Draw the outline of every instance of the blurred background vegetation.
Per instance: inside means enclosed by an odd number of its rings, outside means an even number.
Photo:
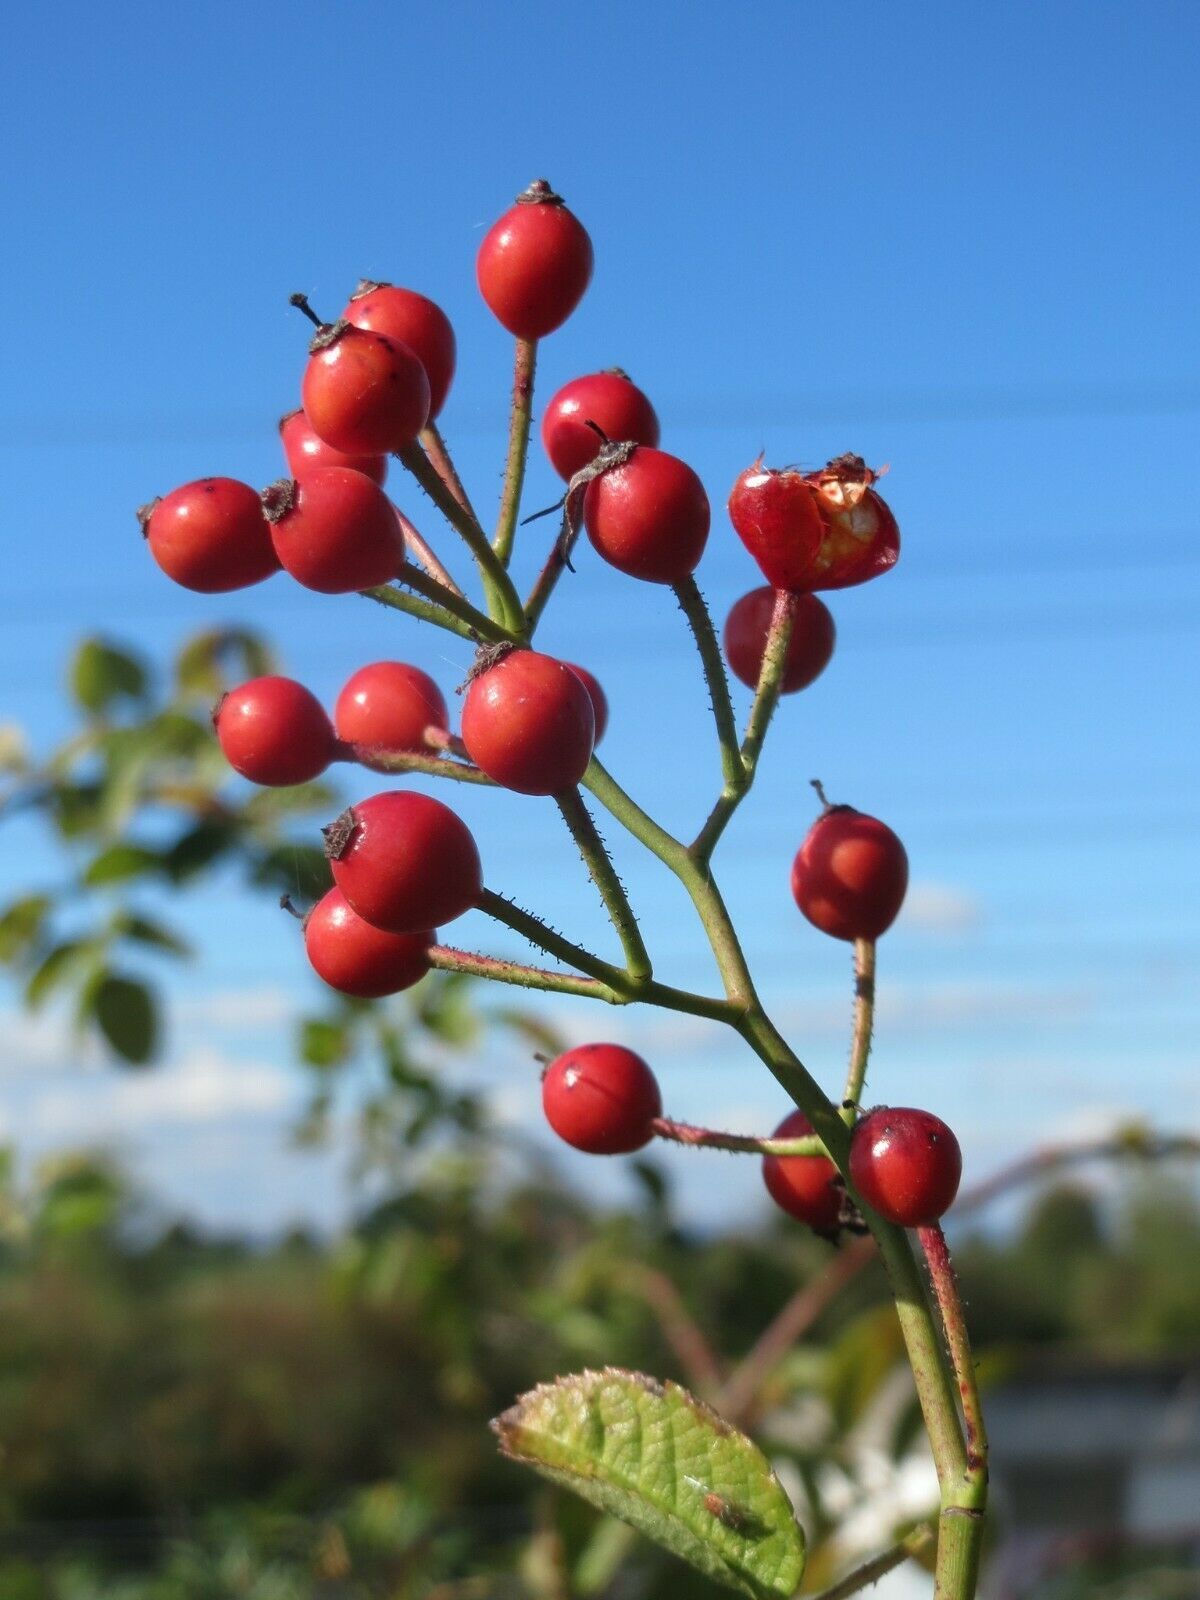
[[[336,1002],[297,1023],[296,1052],[313,1085],[297,1138],[322,1139],[346,1064],[371,1062],[370,1092],[355,1099],[356,1156],[377,1197],[342,1237],[295,1234],[266,1243],[214,1236],[165,1211],[102,1152],[67,1152],[31,1170],[9,1154],[0,1173],[0,1596],[5,1600],[335,1600],[498,1597],[687,1600],[714,1592],[704,1581],[498,1458],[485,1422],[538,1380],[578,1367],[617,1364],[680,1380],[754,1427],[802,1508],[817,1587],[860,1552],[844,1533],[866,1506],[885,1505],[877,1542],[921,1516],[929,1483],[896,1323],[875,1263],[861,1244],[836,1253],[784,1219],[765,1231],[713,1238],[689,1232],[653,1159],[636,1162],[637,1204],[603,1211],[573,1192],[491,1120],[485,1096],[445,1086],[435,1064],[448,1048],[472,1049],[486,1029],[515,1030],[534,1050],[555,1046],[536,1014],[438,976],[386,1006]],[[164,966],[188,955],[179,897],[232,864],[265,894],[321,892],[326,864],[293,830],[332,801],[322,785],[237,798],[208,731],[208,709],[225,684],[270,667],[266,645],[241,633],[208,633],[187,644],[166,678],[111,640],[85,641],[70,672],[80,726],[53,754],[34,762],[15,729],[3,741],[4,815],[35,813],[58,842],[64,871],[0,908],[0,954],[29,1008],[57,1001],[127,1069],[151,1067],[160,1043]],[[1011,1230],[958,1228],[957,1248],[973,1335],[995,1392],[1026,1370],[1161,1370],[1200,1360],[1200,1210],[1184,1170],[1136,1159],[1105,1169],[1103,1185],[1043,1178]],[[1179,1551],[1092,1540],[1019,1589],[1042,1596],[1191,1594]]]

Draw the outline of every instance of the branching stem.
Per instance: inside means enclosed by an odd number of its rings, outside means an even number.
[[[629,977],[638,984],[652,977],[652,966],[635,915],[594,821],[576,788],[555,796],[556,802],[591,877],[599,892],[606,911],[622,945]]]

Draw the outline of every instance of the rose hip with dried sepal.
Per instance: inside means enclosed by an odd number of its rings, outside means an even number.
[[[314,468],[336,466],[357,470],[381,486],[386,480],[388,459],[384,454],[349,455],[335,449],[317,435],[302,409],[297,409],[280,419],[279,432],[289,470],[293,477],[298,477]]]
[[[959,1188],[962,1166],[961,1150],[955,1134],[941,1119],[929,1112],[910,1107],[879,1107],[868,1112],[855,1126],[850,1143],[850,1178],[864,1203],[887,1220],[901,1227],[923,1227],[935,1224],[951,1205]]]
[[[394,507],[378,485],[358,471],[341,467],[312,468],[300,479],[279,481],[263,492],[262,503],[270,525],[272,542],[280,563],[301,585],[323,593],[346,593],[385,584],[399,575],[405,556],[403,531]]]
[[[648,397],[618,368],[574,378],[558,390],[545,409],[541,425],[542,444],[556,472],[567,482],[596,456],[604,437],[656,448],[660,437],[659,420]]]
[[[794,859],[790,884],[796,904],[807,919],[821,931],[842,940],[876,939],[892,925],[902,906],[908,885],[908,858],[901,840],[885,823],[848,805],[828,806],[813,825]]]
[[[414,351],[380,333],[366,331],[344,320],[319,328],[310,345],[310,357],[302,380],[301,395],[304,412],[318,436],[338,450],[350,455],[400,452],[415,442],[430,413],[430,383],[424,367]]]
[[[693,572],[703,554],[710,526],[710,510],[707,496],[698,475],[679,458],[651,447],[636,446],[626,459],[598,473],[586,486],[583,503],[584,524],[590,542],[607,562],[622,572],[649,582],[679,584]]]
[[[223,695],[214,712],[213,721],[218,741],[227,760],[241,775],[264,787],[289,786],[312,781],[326,769],[335,754],[335,731],[318,699],[303,685],[283,676],[267,675],[249,681]]]
[[[592,244],[583,226],[543,178],[530,185],[487,233],[478,251],[476,266],[477,284],[489,309],[509,332],[526,341],[538,340],[557,329],[576,308],[590,281],[593,264]]]
[[[280,569],[258,492],[243,482],[223,477],[210,477],[185,484],[139,509],[138,516],[152,556],[166,575],[185,588],[202,593],[223,593],[256,584]]]
[[[341,313],[341,319],[365,330],[382,334],[412,351],[425,370],[430,389],[429,420],[435,419],[442,409],[452,382],[456,365],[456,338],[451,323],[439,306],[422,294],[390,283],[363,279]]]
[[[552,795],[577,786],[590,761],[595,737],[595,717],[591,697],[582,679],[565,663],[530,649],[511,649],[492,664],[485,664],[474,674],[466,693],[462,716],[462,737],[469,756],[481,770],[505,787],[526,795]]]
[[[567,1143],[590,1154],[629,1154],[644,1147],[653,1138],[653,1121],[662,1115],[661,1095],[654,1074],[645,1061],[634,1052],[617,1044],[593,1043],[570,1049],[550,1063],[542,1077],[542,1105],[551,1128]]]
[[[452,921],[477,904],[483,889],[479,854],[469,829],[451,809],[437,800],[415,791],[386,791],[356,803],[323,830],[334,880],[355,912],[376,927],[399,933],[413,933]]]
[[[393,933],[373,926],[356,913],[337,886],[326,893],[304,920],[304,937],[307,956],[316,973],[336,991],[360,999],[374,999],[401,992],[419,981],[429,969],[427,953],[437,934],[430,929],[409,933]]]

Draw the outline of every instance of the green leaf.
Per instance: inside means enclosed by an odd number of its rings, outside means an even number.
[[[231,684],[268,674],[275,670],[273,654],[259,637],[246,630],[229,628],[205,631],[186,643],[177,657],[175,673],[178,690],[182,696],[199,698],[211,703]]]
[[[160,869],[162,865],[162,856],[158,853],[129,843],[119,843],[109,847],[96,856],[83,874],[83,884],[94,887],[124,882],[134,877]]]
[[[101,948],[101,942],[94,939],[74,939],[60,943],[49,951],[29,978],[25,990],[26,1004],[32,1009],[37,1009],[53,990],[68,981],[84,962],[95,957]]]
[[[149,1062],[157,1050],[159,1035],[158,1007],[150,990],[139,981],[107,972],[97,983],[91,995],[91,1014],[110,1047],[127,1063],[140,1066]]]
[[[182,958],[191,955],[191,948],[188,943],[168,927],[141,914],[122,913],[113,922],[113,932],[141,944]]]
[[[12,902],[0,916],[0,962],[9,963],[23,956],[39,937],[52,907],[52,900],[46,895],[30,895]]]
[[[300,1055],[306,1063],[315,1067],[326,1069],[340,1065],[350,1053],[352,1042],[351,1031],[343,1024],[323,1019],[310,1018],[302,1021],[300,1035]]]
[[[83,640],[77,650],[70,667],[70,686],[75,699],[85,711],[94,714],[102,713],[116,700],[121,698],[140,699],[146,694],[147,676],[144,666],[135,658],[97,638]]]
[[[503,1453],[624,1520],[714,1580],[755,1600],[790,1600],[798,1588],[805,1566],[805,1542],[790,1503],[764,1455],[752,1442],[679,1386],[611,1368],[564,1377],[530,1391],[492,1424]]]
[[[254,864],[250,877],[254,884],[276,887],[300,901],[320,899],[332,885],[332,875],[329,863],[322,848],[306,845],[282,844],[264,852]]]
[[[182,883],[199,874],[237,842],[237,828],[228,821],[206,820],[190,828],[180,835],[165,853],[163,866],[174,883]]]
[[[451,973],[423,984],[419,994],[417,1016],[420,1023],[438,1039],[452,1046],[461,1047],[468,1045],[477,1037],[480,1029],[480,1019],[471,1002],[470,985],[473,980]]]
[[[559,1055],[567,1048],[562,1032],[533,1013],[515,1007],[500,1007],[491,1012],[495,1020],[519,1035],[540,1051],[552,1057]]]

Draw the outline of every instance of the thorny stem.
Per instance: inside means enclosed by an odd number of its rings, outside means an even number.
[[[555,795],[555,800],[575,842],[593,883],[598,889],[606,911],[622,946],[629,978],[637,984],[651,978],[652,966],[635,915],[594,821],[576,788]]]
[[[708,859],[737,808],[752,786],[766,733],[779,700],[799,596],[786,590],[777,590],[772,617],[765,643],[763,660],[755,695],[740,748],[743,777],[734,785],[727,783],[691,848],[691,854],[702,861]]]
[[[477,903],[478,909],[519,933],[531,943],[565,963],[613,988],[620,988],[624,975],[621,970],[559,934],[547,924],[500,895],[485,889]]]
[[[529,636],[532,636],[563,572],[569,567],[571,554],[579,533],[579,521],[574,517],[571,497],[568,493],[565,509],[563,525],[537,578],[524,605],[524,617]]]
[[[893,1546],[854,1569],[836,1583],[815,1595],[810,1600],[846,1600],[867,1586],[875,1584],[888,1573],[908,1559],[922,1553],[934,1540],[934,1529],[928,1524],[921,1524]]]
[[[474,641],[477,636],[477,630],[459,617],[444,609],[441,604],[433,604],[390,585],[380,585],[357,592],[366,597],[386,606],[406,613],[465,639]],[[405,568],[405,578],[407,582],[410,569]],[[496,625],[489,623],[489,627],[494,629]]]
[[[406,562],[397,580],[458,618],[469,630],[467,635],[497,643],[508,642],[510,636],[506,630],[463,598],[457,590],[449,590],[424,571]]]
[[[960,1293],[948,1246],[939,1222],[918,1228],[918,1237],[925,1255],[961,1399],[965,1426],[968,1476],[983,1489],[987,1481],[987,1439],[974,1362],[972,1357]]]
[[[408,518],[395,507],[403,531],[406,548],[412,553],[417,563],[430,578],[464,601],[467,597],[437,556],[436,553]]]
[[[725,788],[741,795],[748,785],[737,736],[727,677],[719,645],[707,607],[694,578],[690,576],[673,586],[679,604],[687,619],[697,645],[710,695],[720,747]]]
[[[524,480],[530,430],[538,342],[517,338],[515,345],[514,364],[508,448],[498,520],[492,547],[500,561],[506,568],[511,557]]]
[[[862,1099],[872,1039],[875,996],[876,945],[874,940],[859,938],[854,941],[855,998],[853,1031],[849,1064],[841,1112],[848,1126],[854,1125]]]
[[[445,443],[436,424],[430,420],[419,436],[419,441],[435,471],[466,513],[478,523],[478,518]]]
[[[507,637],[516,638],[522,634],[524,626],[520,601],[505,568],[499,561],[478,522],[465,509],[438,473],[420,446],[415,443],[396,453],[398,457],[444,516],[464,540],[478,564],[487,600],[489,615],[504,628]]]
[[[665,1117],[653,1119],[652,1128],[655,1136],[687,1147],[718,1149],[728,1152],[787,1157],[800,1156],[820,1156],[825,1154],[824,1144],[813,1134],[792,1139],[727,1133],[681,1122]]]
[[[625,1004],[624,998],[596,979],[551,971],[443,946],[432,946],[428,952],[429,965],[440,970],[456,972],[536,990],[563,993],[595,999],[616,1005]]]
[[[494,780],[471,764],[414,751],[395,751],[382,746],[339,742],[336,758],[351,761],[371,770],[383,773],[415,772],[478,785],[495,786]]]

